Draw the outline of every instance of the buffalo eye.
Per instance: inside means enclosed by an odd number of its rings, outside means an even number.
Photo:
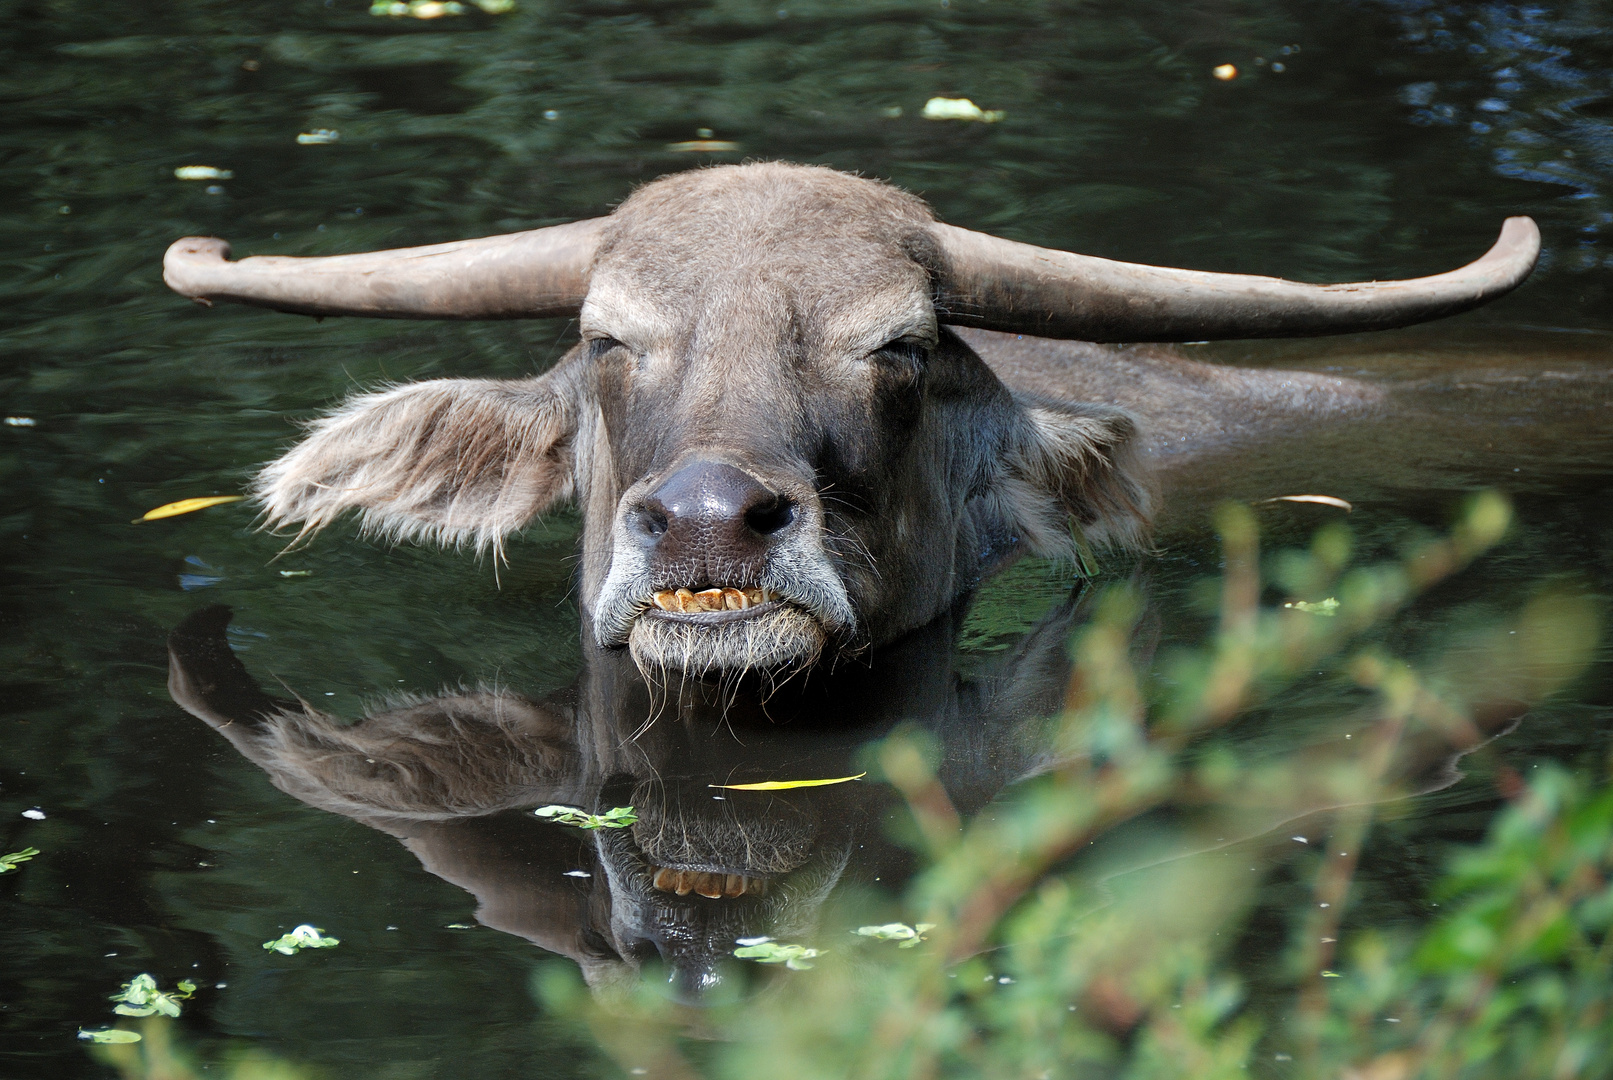
[[[904,337],[887,342],[870,354],[870,359],[883,371],[888,373],[898,385],[909,385],[917,382],[929,357],[930,343],[917,339]]]
[[[595,335],[584,338],[594,359],[602,358],[614,350],[627,348],[620,341],[607,335]]]

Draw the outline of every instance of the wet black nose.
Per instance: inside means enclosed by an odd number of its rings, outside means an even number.
[[[678,469],[645,498],[638,516],[638,526],[647,543],[653,544],[655,561],[739,569],[763,554],[797,520],[794,502],[770,489],[748,473],[727,464],[697,461]],[[728,583],[724,581],[688,581],[690,585]]]

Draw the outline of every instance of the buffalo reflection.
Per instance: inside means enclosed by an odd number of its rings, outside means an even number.
[[[909,856],[872,827],[896,796],[884,784],[856,783],[788,791],[727,791],[710,786],[772,779],[836,777],[862,772],[861,749],[902,723],[928,730],[942,749],[939,777],[959,810],[967,814],[1040,761],[1031,729],[1058,710],[1066,677],[1065,641],[1080,608],[1072,600],[1058,609],[993,671],[965,680],[952,671],[956,613],[944,617],[858,665],[766,697],[690,680],[672,692],[649,689],[625,653],[587,648],[588,664],[574,686],[539,702],[499,688],[398,698],[349,726],[303,702],[265,695],[227,644],[228,607],[210,607],[189,617],[170,635],[170,694],[185,710],[209,724],[290,796],[398,837],[429,871],[478,897],[478,921],[575,959],[596,991],[634,976],[648,963],[663,964],[679,997],[699,999],[721,984],[737,939],[759,936],[796,940],[812,935],[819,910],[857,852],[858,874],[888,880],[903,875]],[[582,832],[515,813],[555,802],[594,810],[632,804],[639,819],[631,828]]]
[[[811,942],[823,904],[843,878],[899,883],[911,872],[910,855],[877,827],[898,798],[887,785],[867,782],[786,791],[740,792],[711,786],[771,779],[840,777],[863,771],[865,747],[900,725],[924,730],[939,749],[937,778],[961,815],[973,814],[1014,781],[1059,766],[1052,725],[1071,677],[1067,645],[1086,608],[1078,594],[1057,608],[989,670],[964,678],[953,667],[959,609],[853,667],[766,697],[695,681],[652,693],[624,652],[589,649],[586,669],[573,686],[542,701],[488,689],[397,699],[349,726],[301,701],[272,698],[261,690],[226,643],[230,609],[218,605],[193,614],[170,635],[170,692],[177,703],[220,733],[288,795],[398,837],[430,872],[476,896],[478,921],[575,960],[596,993],[627,985],[648,967],[664,970],[677,998],[703,1001],[730,976],[736,942],[753,936]],[[1174,808],[1169,829],[1119,830],[1084,855],[1094,875],[1106,877],[1265,836],[1298,819],[1350,803],[1324,779],[1382,748],[1333,738],[1297,757],[1299,784],[1254,805]],[[1521,703],[1500,700],[1481,709],[1460,735],[1432,732],[1406,737],[1372,791],[1374,799],[1435,790],[1458,779],[1452,763],[1519,715]],[[639,817],[631,828],[581,832],[518,812],[555,802],[597,811],[630,803]],[[1155,635],[1145,617],[1131,647],[1146,655]]]

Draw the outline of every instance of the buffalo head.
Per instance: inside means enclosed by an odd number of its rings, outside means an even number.
[[[1068,556],[1081,545],[1137,544],[1148,526],[1150,490],[1134,453],[1134,420],[1118,409],[1011,391],[948,325],[1096,341],[1168,341],[1339,333],[1398,326],[1465,310],[1513,288],[1531,269],[1540,243],[1532,221],[1511,218],[1492,252],[1460,271],[1409,281],[1313,286],[1274,279],[1135,266],[1019,244],[938,223],[921,201],[889,186],[824,169],[772,163],[684,172],[645,186],[608,217],[463,243],[320,259],[257,257],[231,263],[223,241],[189,238],[171,246],[164,267],[169,285],[202,303],[230,299],[305,314],[432,318],[578,317],[581,341],[546,375],[521,381],[437,380],[354,397],[260,475],[256,490],[270,522],[317,530],[351,508],[378,535],[493,548],[558,499],[578,498],[584,520],[581,596],[602,646],[629,646],[641,667],[689,672],[794,669],[831,652],[881,643],[930,620],[1001,562],[1021,551]]]

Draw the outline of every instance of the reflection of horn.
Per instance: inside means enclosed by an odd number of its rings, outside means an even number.
[[[172,289],[205,305],[218,300],[246,303],[300,314],[432,319],[484,319],[570,317],[580,311],[604,219],[597,218],[518,233],[422,247],[318,258],[257,256],[230,263],[228,243],[215,238],[187,237],[172,244],[164,257],[164,280]]]
[[[342,814],[399,839],[431,873],[475,895],[479,922],[576,960],[592,987],[603,987],[629,979],[632,971],[608,945],[609,901],[601,879],[578,880],[577,871],[595,873],[596,859],[588,834],[553,828],[528,815],[497,812],[548,801],[589,802],[580,782],[569,714],[510,695],[472,692],[406,702],[347,727],[298,702],[274,700],[264,695],[227,642],[230,608],[217,605],[192,614],[170,635],[170,691],[177,704],[222,733],[281,789],[312,806]]]
[[[943,256],[939,301],[942,322],[1047,337],[1106,342],[1183,341],[1338,334],[1398,327],[1466,311],[1514,289],[1529,275],[1539,254],[1540,238],[1536,224],[1527,217],[1507,218],[1497,243],[1480,260],[1445,274],[1408,280],[1316,285],[1260,276],[1210,273],[1131,264],[1036,247],[938,223],[929,228]]]
[[[168,685],[170,696],[181,707],[245,750],[260,726],[281,713],[299,708],[297,702],[270,698],[260,688],[230,648],[225,632],[233,613],[226,605],[213,605],[191,614],[171,633],[168,643],[170,662]]]

